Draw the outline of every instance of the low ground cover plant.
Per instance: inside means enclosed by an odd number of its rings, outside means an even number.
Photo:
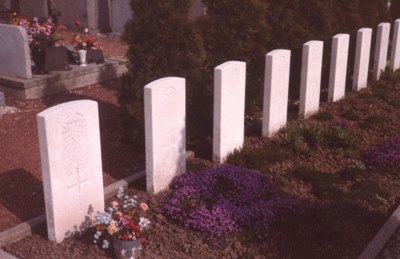
[[[366,151],[364,157],[366,164],[370,166],[377,167],[392,167],[396,169],[400,169],[400,135],[398,135],[388,139],[382,143],[369,147]]]
[[[190,228],[205,234],[217,237],[224,237],[234,234],[262,239],[267,236],[272,223],[278,219],[282,213],[300,208],[300,203],[285,197],[280,193],[271,178],[264,176],[258,171],[230,165],[224,165],[197,172],[187,173],[176,178],[171,185],[172,195],[167,199],[163,209],[165,214],[170,218]]]

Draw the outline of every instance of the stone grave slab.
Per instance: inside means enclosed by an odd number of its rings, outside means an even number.
[[[99,17],[99,11],[98,0],[52,0],[52,8],[56,14],[58,22],[67,26],[74,28],[74,21],[79,19],[82,27],[88,27],[91,32],[95,32],[98,31]]]
[[[393,34],[391,45],[391,50],[389,66],[390,70],[393,72],[398,69],[400,68],[400,19],[398,19],[395,21]]]
[[[286,125],[287,118],[288,98],[289,86],[290,64],[291,51],[282,49],[269,52],[266,56],[265,67],[264,96],[263,118],[262,135],[265,137],[270,137]]]
[[[309,41],[303,45],[302,62],[301,79],[299,112],[300,116],[306,118],[319,110],[320,89],[321,81],[322,62],[323,52],[323,41]]]
[[[31,63],[30,51],[28,44],[28,37],[25,31],[21,27],[17,26],[4,24],[0,24],[0,47],[0,76],[7,76],[19,78],[24,79],[28,79],[32,78]]]
[[[378,26],[376,38],[375,51],[374,59],[373,76],[374,80],[379,80],[380,78],[381,72],[384,71],[387,65],[388,55],[389,40],[390,34],[390,23],[380,23]]]
[[[144,87],[145,113],[145,132],[146,154],[146,164],[147,192],[156,193],[168,187],[173,178],[186,172],[186,100],[185,79],[174,77],[166,77],[152,82]]]
[[[87,67],[81,67],[78,65],[70,65],[71,70],[67,71],[52,71],[47,74],[41,75],[33,75],[31,79],[22,79],[14,77],[0,75],[0,90],[12,95],[20,99],[35,99],[40,98],[54,94],[65,92],[74,89],[121,77],[127,70],[125,61],[121,60],[107,60],[102,64],[89,63]]]
[[[46,18],[49,17],[48,6],[48,1],[46,0],[21,0],[23,1],[19,1],[19,10],[21,15],[24,15],[32,18],[35,17],[42,17]]]
[[[371,46],[372,30],[371,28],[363,28],[357,31],[356,52],[354,66],[353,80],[352,91],[358,91],[363,88],[367,86],[369,68],[370,50]]]
[[[65,103],[49,108],[37,115],[43,181],[46,210],[46,215],[49,240],[60,242],[67,237],[80,232],[91,226],[97,211],[104,211],[104,197],[101,154],[98,108],[97,102],[89,100],[79,100]]]
[[[111,28],[113,33],[118,34],[122,34],[124,31],[124,27],[127,22],[132,18],[133,13],[130,7],[129,0],[113,0],[111,3]]]
[[[345,90],[347,69],[348,57],[349,44],[350,34],[338,34],[333,37],[332,43],[332,47],[330,69],[329,84],[328,97],[328,101],[333,102],[342,99],[345,95]]]
[[[245,98],[246,74],[246,63],[238,61],[229,61],[217,66],[214,70],[214,113],[213,136],[213,160],[221,163],[226,159],[227,155],[237,149],[242,147],[244,139],[244,120]]]

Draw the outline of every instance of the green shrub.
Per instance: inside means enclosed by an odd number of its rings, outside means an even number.
[[[271,145],[260,149],[252,148],[248,146],[244,146],[243,148],[239,150],[237,149],[229,155],[226,162],[229,164],[235,165],[243,167],[253,168],[262,171],[267,168],[269,164],[281,162],[290,159],[290,154],[278,147],[275,147]]]
[[[207,8],[207,14],[201,22],[205,43],[205,47],[208,54],[208,61],[210,65],[210,74],[214,67],[227,61],[234,60],[247,62],[246,106],[248,108],[256,103],[260,108],[262,95],[260,95],[263,86],[264,72],[264,61],[267,48],[267,44],[270,37],[270,28],[266,21],[267,2],[263,0],[202,0]]]
[[[137,148],[144,149],[144,114],[143,87],[152,81],[163,77],[174,76],[186,78],[187,106],[188,120],[197,121],[202,125],[211,125],[211,123],[202,117],[213,113],[210,110],[212,99],[201,97],[205,96],[209,97],[211,90],[207,88],[207,77],[205,77],[205,62],[206,54],[202,45],[202,36],[187,16],[191,0],[131,0],[130,5],[135,15],[126,25],[123,38],[129,45],[128,55],[129,61],[128,72],[123,79],[119,98],[125,117],[127,134]],[[194,124],[187,123],[195,128]]]
[[[320,112],[313,116],[316,120],[323,121],[328,121],[333,119],[335,117],[332,114],[332,113],[325,111],[321,112]]]
[[[340,114],[340,116],[345,119],[353,121],[355,121],[359,120],[359,116],[353,111],[352,110],[348,110],[344,112]]]

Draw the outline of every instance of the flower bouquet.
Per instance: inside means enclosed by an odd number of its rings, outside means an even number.
[[[135,258],[135,257],[141,248],[149,239],[150,220],[145,217],[148,207],[146,203],[138,201],[136,196],[131,197],[125,194],[124,188],[120,186],[117,196],[110,203],[110,207],[107,208],[107,212],[99,212],[96,218],[96,232],[94,236],[94,243],[99,244],[105,249],[109,248],[112,241],[115,253],[118,258]]]
[[[96,44],[94,38],[89,34],[89,30],[90,29],[86,28],[82,30],[81,24],[79,20],[75,20],[76,31],[73,33],[72,44],[75,44],[75,56],[79,57],[79,62],[82,67],[88,66],[87,65],[87,50],[91,48],[95,48]]]
[[[57,25],[53,22],[51,18],[48,18],[42,22],[40,22],[38,16],[31,19],[25,16],[18,16],[14,13],[13,17],[11,18],[10,23],[21,27],[26,31],[28,38],[28,42],[30,47],[32,58],[35,64],[36,73],[40,74],[44,73],[45,53],[46,47],[54,46],[57,41],[61,39],[60,32],[67,28],[63,25]]]

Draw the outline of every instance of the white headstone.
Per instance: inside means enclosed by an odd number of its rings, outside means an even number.
[[[152,82],[144,87],[145,115],[145,132],[146,154],[146,166],[147,188],[149,192],[155,193],[167,188],[171,181],[174,177],[185,173],[186,169],[186,133],[185,122],[186,118],[185,105],[186,107],[185,79],[174,77],[167,77]]]
[[[397,19],[395,22],[393,35],[391,45],[391,53],[389,66],[390,70],[394,72],[396,70],[400,68],[400,19]]]
[[[24,79],[28,79],[32,78],[31,65],[31,61],[30,52],[28,44],[28,37],[25,30],[18,26],[4,24],[0,24],[0,67],[0,75],[20,78]]]
[[[319,110],[319,106],[321,78],[322,64],[323,52],[323,41],[309,41],[303,45],[301,78],[300,95],[299,113],[302,117],[306,118]]]
[[[44,190],[48,235],[49,239],[60,243],[64,238],[91,226],[94,218],[98,211],[104,211],[104,196],[99,127],[98,107],[97,102],[89,100],[79,100],[58,105],[41,112],[37,116]]]
[[[349,43],[349,38],[350,38],[349,34],[338,34],[333,37],[332,46],[329,83],[328,101],[336,101],[344,97],[345,93],[346,78],[348,57]]]
[[[358,91],[363,88],[367,86],[369,66],[370,52],[371,45],[372,29],[370,28],[363,28],[357,31],[357,36],[356,49],[354,67],[353,80],[352,91]]]
[[[270,137],[280,129],[286,125],[287,117],[288,97],[289,85],[290,63],[291,51],[282,49],[269,52],[266,56],[265,67],[264,96],[263,107],[263,118],[262,135],[265,137]]]
[[[387,65],[388,55],[389,40],[390,34],[390,23],[380,23],[378,26],[376,39],[375,52],[374,60],[373,75],[374,80],[379,80],[380,78],[381,72],[385,70]]]
[[[242,147],[244,140],[244,122],[245,100],[246,70],[246,62],[230,61],[222,64],[214,69],[214,114],[213,137],[213,160],[222,163],[230,152]]]

